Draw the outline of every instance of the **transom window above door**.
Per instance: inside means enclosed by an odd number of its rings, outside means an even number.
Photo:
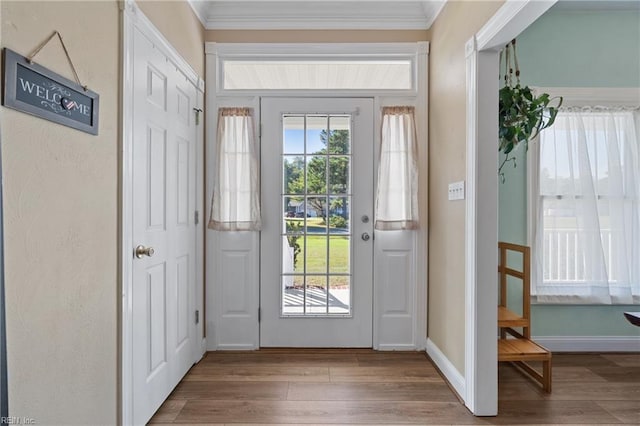
[[[413,61],[409,59],[396,60],[392,59],[362,60],[244,60],[228,59],[223,61],[222,70],[222,84],[224,90],[372,90],[409,90],[413,88]]]
[[[421,57],[428,55],[428,42],[411,43],[207,43],[206,50],[209,60],[209,65],[215,74],[215,92],[221,95],[261,95],[270,96],[276,92],[296,93],[296,95],[311,96],[322,93],[322,96],[364,96],[380,95],[401,97],[406,96],[416,96],[424,81],[417,76],[423,71]]]

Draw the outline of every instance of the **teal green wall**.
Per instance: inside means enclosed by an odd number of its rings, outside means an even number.
[[[623,316],[624,311],[638,311],[639,306],[594,306],[586,305],[582,306],[556,305],[534,305],[532,309],[532,334],[538,336],[638,336],[640,328],[632,325]]]
[[[551,9],[517,38],[517,50],[523,83],[541,86],[574,87],[640,87],[640,11],[555,11]]]
[[[640,11],[571,11],[551,9],[517,38],[517,50],[523,84],[546,87],[640,87]],[[532,305],[532,334],[538,336],[625,336],[640,335],[640,329],[629,324],[623,317],[623,311],[640,311],[640,306],[570,305]],[[517,168],[507,166],[505,173],[506,183],[500,184],[499,201],[499,240],[527,245],[526,208],[526,153],[521,149],[517,153]],[[508,302],[517,310],[520,295],[513,291]]]

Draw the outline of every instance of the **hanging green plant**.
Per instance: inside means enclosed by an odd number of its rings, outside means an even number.
[[[551,98],[548,94],[544,93],[536,96],[528,86],[522,87],[520,83],[520,72],[516,55],[516,43],[515,39],[510,43],[506,45],[500,56],[505,55],[505,72],[504,79],[505,85],[499,90],[499,151],[504,154],[504,159],[500,164],[498,172],[503,182],[505,181],[503,168],[509,161],[516,167],[516,157],[512,156],[513,152],[522,144],[528,149],[528,143],[536,137],[540,131],[549,127],[554,123],[559,109],[562,103],[562,97]],[[515,66],[515,80],[514,73]]]

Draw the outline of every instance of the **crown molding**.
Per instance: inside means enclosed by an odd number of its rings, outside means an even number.
[[[371,58],[383,57],[408,58],[418,54],[429,54],[429,42],[368,43],[243,43],[227,43],[205,42],[205,54],[236,58],[259,57],[265,59],[293,56],[300,58],[356,58],[360,57]]]
[[[447,0],[437,0],[433,1],[422,1],[424,11],[426,16],[428,17],[427,22],[427,30],[431,27],[436,20],[446,4]]]
[[[194,13],[205,29],[206,29],[207,11],[209,7],[208,2],[201,0],[186,0],[192,9]]]
[[[447,0],[409,1],[400,2],[386,1],[300,1],[220,1],[188,0],[192,8],[207,30],[298,30],[308,29],[317,30],[367,30],[427,30],[438,16]]]

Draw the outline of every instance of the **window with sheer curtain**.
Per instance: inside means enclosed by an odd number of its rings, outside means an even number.
[[[259,167],[254,129],[253,110],[249,108],[220,108],[218,112],[218,122],[216,144],[216,167],[210,217],[208,228],[220,231],[255,231],[261,229],[259,195]]]
[[[532,282],[532,293],[542,303],[631,304],[640,302],[640,166],[638,152],[640,148],[639,117],[638,108],[576,107],[561,110],[554,125],[542,132],[539,139],[538,178],[534,183],[537,216],[534,221],[534,276]]]
[[[375,218],[375,228],[379,230],[401,230],[418,228],[418,207],[417,190],[418,180],[416,134],[414,106],[383,107],[381,148],[378,173]]]

